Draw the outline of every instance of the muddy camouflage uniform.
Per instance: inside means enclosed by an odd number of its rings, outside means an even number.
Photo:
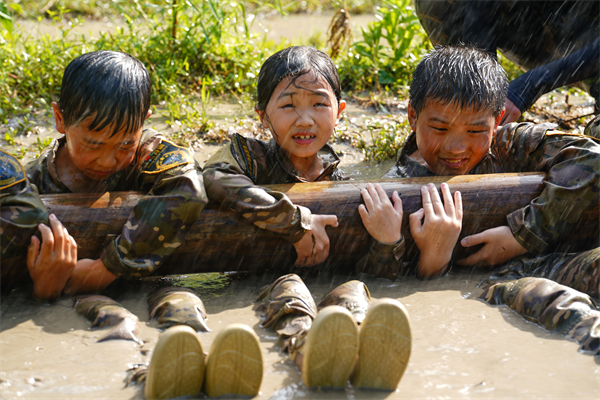
[[[492,280],[511,280],[486,292],[481,296],[493,304],[506,303],[513,309],[550,330],[556,330],[585,343],[581,346],[592,348],[592,344],[585,344],[589,337],[591,341],[600,334],[598,324],[600,314],[596,315],[593,323],[585,316],[589,310],[582,314],[578,307],[589,297],[578,291],[597,297],[600,283],[600,248],[578,253],[563,253],[546,254],[558,243],[570,240],[563,234],[578,221],[585,208],[599,195],[600,147],[597,140],[585,136],[552,131],[549,124],[513,123],[500,128],[494,138],[489,153],[469,174],[481,174],[538,171],[547,173],[546,186],[541,195],[525,207],[507,215],[507,222],[516,240],[528,250],[528,254],[510,261],[496,271]],[[403,177],[434,176],[435,174],[409,156],[417,149],[414,133],[399,154],[398,162],[384,177]],[[567,321],[555,316],[564,314],[565,310],[570,310],[577,315]],[[597,130],[597,118],[586,127],[586,132]],[[548,278],[531,280],[513,280],[527,275]],[[552,302],[566,292],[569,301]],[[533,317],[531,304],[543,304],[535,309],[537,314]],[[584,332],[586,327],[593,326],[595,331]],[[529,284],[524,290],[526,282],[537,282]]]
[[[299,176],[292,163],[274,140],[268,142],[245,138],[237,133],[231,137],[231,143],[223,147],[208,160],[204,168],[204,178],[209,198],[222,203],[225,207],[240,213],[249,222],[259,227],[279,234],[292,243],[296,243],[312,226],[312,214],[308,208],[293,204],[285,194],[262,187],[261,185],[307,182],[307,180]],[[370,253],[357,263],[357,272],[365,272],[392,279],[397,279],[399,270],[399,261],[404,251],[404,240],[392,245],[380,243],[372,238]],[[324,172],[314,181],[336,181],[351,179],[337,168],[340,161],[332,147],[326,144],[318,153],[323,162]]]
[[[138,191],[147,193],[134,208],[120,235],[109,238],[102,251],[100,257],[108,270],[117,276],[136,277],[148,276],[157,270],[172,253],[179,247],[186,237],[192,224],[198,220],[201,212],[208,201],[206,195],[199,167],[189,151],[170,142],[157,132],[145,129],[133,163],[125,169],[114,174],[105,180],[105,191]],[[38,159],[27,165],[27,174],[32,184],[34,183],[42,194],[71,193],[70,189],[61,182],[55,166],[55,157],[60,147],[67,143],[64,136],[52,144]]]
[[[30,184],[26,177],[25,170],[18,159],[0,149],[0,255],[2,270],[2,287],[6,289],[24,278],[28,278],[28,271],[26,265],[27,248],[33,235],[37,233],[39,223],[48,223],[48,212],[39,197],[36,188]]]
[[[496,284],[486,289],[480,298],[491,304],[497,305],[504,304],[530,321],[534,322],[547,329],[566,336],[578,342],[581,350],[592,353],[596,355],[600,354],[600,314],[595,305],[597,300],[581,292],[569,287],[544,278],[525,277],[521,279]]]

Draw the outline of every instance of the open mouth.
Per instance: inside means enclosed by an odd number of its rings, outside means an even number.
[[[306,142],[313,141],[315,138],[316,140],[316,135],[312,134],[299,134],[297,135],[293,135],[292,138],[294,141],[299,142]]]
[[[468,160],[468,158],[441,158],[439,159],[446,167],[453,168],[458,168],[464,165]]]

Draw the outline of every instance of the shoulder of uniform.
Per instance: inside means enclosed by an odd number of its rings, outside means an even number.
[[[247,138],[235,132],[231,137],[231,151],[232,155],[241,168],[243,169],[246,175],[254,181],[256,180],[258,171],[257,172],[256,152],[262,152],[264,151],[257,140]]]
[[[140,172],[147,174],[154,174],[163,172],[176,167],[189,164],[194,162],[193,156],[188,149],[163,138],[158,145],[142,162]],[[152,135],[147,137],[148,139],[155,135]],[[153,131],[157,135],[157,131]]]
[[[26,175],[25,170],[19,160],[10,154],[0,149],[0,190],[6,189],[18,184],[26,181]]]

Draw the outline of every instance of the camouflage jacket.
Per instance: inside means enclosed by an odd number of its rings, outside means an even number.
[[[287,240],[294,243],[301,239],[305,232],[312,228],[312,214],[308,208],[293,204],[285,194],[262,187],[260,185],[307,182],[305,178],[299,176],[292,163],[274,140],[268,142],[245,138],[237,133],[231,137],[231,143],[223,147],[208,160],[204,168],[204,178],[209,199],[218,201],[228,208],[238,212],[249,222],[260,228],[280,234]],[[403,246],[385,244],[372,240],[371,252],[358,263],[357,272],[367,272],[394,279],[398,276],[398,261],[404,250]],[[340,161],[332,147],[326,144],[318,153],[323,162],[324,172],[314,181],[337,181],[351,179],[338,169]]]
[[[138,191],[147,193],[134,208],[119,236],[109,238],[103,249],[100,257],[108,270],[118,276],[140,277],[152,274],[181,244],[186,237],[192,224],[198,219],[201,212],[208,201],[204,187],[200,168],[189,151],[170,142],[157,132],[152,130],[144,130],[134,161],[127,168],[112,175],[105,180],[105,191]],[[67,143],[64,136],[57,140],[34,161],[27,165],[27,173],[31,183],[36,185],[42,194],[72,193],[70,189],[60,180],[55,164],[55,158],[59,148]]]
[[[599,195],[600,147],[597,140],[583,135],[552,131],[553,124],[512,123],[498,129],[488,153],[468,174],[483,174],[525,172],[547,172],[544,191],[528,205],[511,213],[506,216],[507,222],[516,240],[533,255],[541,254],[551,249],[552,245],[564,239],[563,234],[577,221],[584,210]],[[433,172],[409,156],[417,150],[415,134],[413,133],[399,152],[398,161],[383,177],[421,177],[436,176]]]
[[[39,222],[48,224],[48,212],[39,197],[36,188],[29,183],[26,177],[25,170],[19,161],[11,155],[0,150],[0,250],[1,258],[26,255],[26,250],[31,238],[37,231]]]

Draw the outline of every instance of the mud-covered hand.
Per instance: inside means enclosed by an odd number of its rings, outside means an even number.
[[[309,267],[324,262],[329,254],[329,239],[324,226],[338,227],[337,217],[334,215],[326,215],[312,214],[312,229],[307,231],[304,235],[298,242],[294,243],[295,248],[298,256],[295,265],[301,267]]]
[[[452,252],[457,242],[462,226],[463,209],[461,195],[458,191],[454,193],[454,201],[447,183],[442,183],[441,188],[444,200],[443,204],[434,183],[421,188],[423,208],[410,215],[409,220],[411,234],[420,251],[420,257],[417,269],[418,275],[424,277],[433,277],[442,273],[451,260]]]
[[[42,223],[38,227],[42,236],[42,241],[40,246],[40,241],[36,236],[32,236],[27,255],[27,267],[34,284],[33,293],[34,297],[41,300],[52,300],[59,297],[77,262],[77,244],[71,235],[53,213],[49,216],[50,227]]]
[[[71,276],[64,290],[64,294],[72,295],[96,292],[101,291],[117,278],[116,276],[106,269],[101,259],[80,259],[77,263],[71,274]]]
[[[360,216],[365,227],[371,236],[379,242],[388,244],[398,242],[401,238],[401,228],[403,213],[402,202],[397,192],[394,191],[392,197],[394,203],[392,203],[383,189],[379,184],[369,184],[361,192],[365,204],[358,207]]]
[[[527,251],[514,237],[508,226],[502,226],[486,230],[480,233],[466,237],[461,240],[461,246],[467,247],[484,244],[483,248],[466,258],[457,261],[458,265],[473,266],[485,266],[502,264],[510,260],[515,257],[525,254]]]

